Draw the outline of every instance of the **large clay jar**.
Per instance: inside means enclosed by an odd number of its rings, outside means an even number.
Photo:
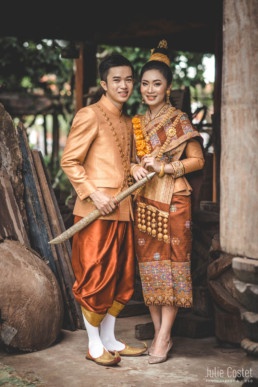
[[[0,340],[5,344],[6,348],[17,349],[23,351],[35,351],[43,349],[53,344],[57,339],[61,329],[63,320],[63,302],[59,286],[55,276],[45,261],[44,261],[33,251],[28,249],[17,241],[6,240],[0,244]]]

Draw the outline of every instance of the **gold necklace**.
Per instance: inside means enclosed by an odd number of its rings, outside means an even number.
[[[110,119],[107,115],[106,113],[101,106],[97,105],[95,105],[99,108],[108,124],[114,138],[116,144],[118,148],[122,162],[122,163],[124,170],[124,179],[121,187],[119,191],[120,192],[127,184],[131,185],[132,181],[130,174],[130,153],[131,135],[130,131],[128,128],[126,120],[124,116],[123,116],[125,123],[127,131],[127,137],[126,152],[124,153],[116,131]]]
[[[152,118],[151,119],[151,114],[150,109],[148,110],[149,116],[149,120],[147,124],[157,118],[163,114],[163,110],[165,110],[165,108],[168,109],[168,105],[166,102],[165,105],[163,105],[156,115]]]
[[[181,117],[185,113],[182,113],[178,114],[170,129],[168,129],[167,133],[167,137],[164,143],[161,147],[156,157],[157,161],[160,161],[162,157],[165,152],[167,147],[170,142],[172,137],[176,136],[176,127]],[[151,152],[151,145],[146,142],[150,140],[150,136],[158,131],[163,124],[170,118],[170,114],[175,110],[177,110],[173,107],[170,107],[164,118],[157,127],[153,129],[149,135],[148,136],[146,131],[145,126],[141,124],[142,132],[145,138],[146,147],[148,154],[152,153]],[[134,199],[134,201],[144,187],[145,186],[142,186],[135,191]],[[144,115],[143,118],[143,123],[144,125]]]
[[[148,153],[151,153],[151,145],[147,142],[149,142],[152,135],[157,133],[160,128],[170,119],[171,115],[176,109],[176,108],[171,106],[168,110],[161,122],[148,133],[147,133],[146,129],[145,120],[145,116],[142,117],[142,122],[143,120],[142,127],[142,131],[145,138],[146,144],[148,151]],[[167,132],[167,136],[166,140],[160,149],[160,150],[156,158],[159,161],[165,151],[165,149],[169,143],[171,139],[176,133],[176,126],[182,114],[179,114],[172,125],[172,126]]]
[[[180,115],[179,113],[171,127],[167,132],[167,137],[163,145],[162,145],[156,158],[157,158],[158,161],[160,161],[162,157],[165,152],[167,147],[171,140],[171,138],[175,136],[176,134],[176,127],[181,117],[185,113],[181,113]]]
[[[174,110],[177,110],[173,107],[170,107],[167,112],[164,116],[164,117],[157,126],[153,128],[150,132],[147,133],[146,129],[146,125],[147,127],[148,123],[146,124],[145,114],[142,118],[143,123],[142,128],[146,141],[149,141],[151,136],[157,132],[163,125],[164,127],[165,122],[169,119],[171,114],[172,114]]]
[[[168,129],[167,133],[167,137],[164,143],[161,147],[156,157],[157,161],[160,161],[162,157],[166,150],[166,148],[170,142],[172,137],[176,136],[176,127],[181,117],[185,113],[182,113],[178,114],[170,129]],[[149,155],[151,152],[151,146],[146,142],[150,140],[150,136],[158,131],[163,124],[170,118],[170,113],[177,109],[173,108],[175,107],[171,107],[167,113],[164,118],[157,127],[152,130],[150,135],[148,136],[146,132],[145,126],[141,126],[142,128],[142,132],[145,138],[146,146]],[[142,186],[135,191],[135,200],[138,195],[142,190],[144,187]]]

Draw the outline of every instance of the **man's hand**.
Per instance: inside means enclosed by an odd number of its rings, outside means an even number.
[[[99,211],[100,211],[102,215],[106,215],[112,212],[113,212],[116,207],[112,197],[98,190],[89,195],[91,199],[92,199],[94,204]]]

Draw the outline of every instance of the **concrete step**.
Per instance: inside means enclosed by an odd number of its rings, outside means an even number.
[[[245,332],[248,338],[253,341],[258,342],[258,313],[254,313],[248,311],[241,314],[241,317],[244,324]]]
[[[250,340],[246,338],[241,341],[241,347],[249,354],[254,356],[258,356],[258,342],[255,342]]]
[[[239,301],[247,310],[253,312],[258,313],[258,285],[253,284],[240,281],[241,280],[234,279],[233,281]]]
[[[251,259],[247,258],[238,257],[234,257],[232,260],[232,266],[235,276],[241,281],[256,284],[258,284],[258,260]]]

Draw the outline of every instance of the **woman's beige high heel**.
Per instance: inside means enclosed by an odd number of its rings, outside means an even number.
[[[156,364],[164,362],[167,360],[168,354],[171,349],[173,345],[173,342],[170,340],[168,344],[168,346],[165,354],[161,356],[154,355],[150,354],[148,361],[149,364]]]
[[[153,345],[153,341],[149,349],[148,349],[148,355],[150,355],[150,356],[152,355],[152,351],[153,351],[154,345]],[[154,341],[154,340],[153,340]]]

